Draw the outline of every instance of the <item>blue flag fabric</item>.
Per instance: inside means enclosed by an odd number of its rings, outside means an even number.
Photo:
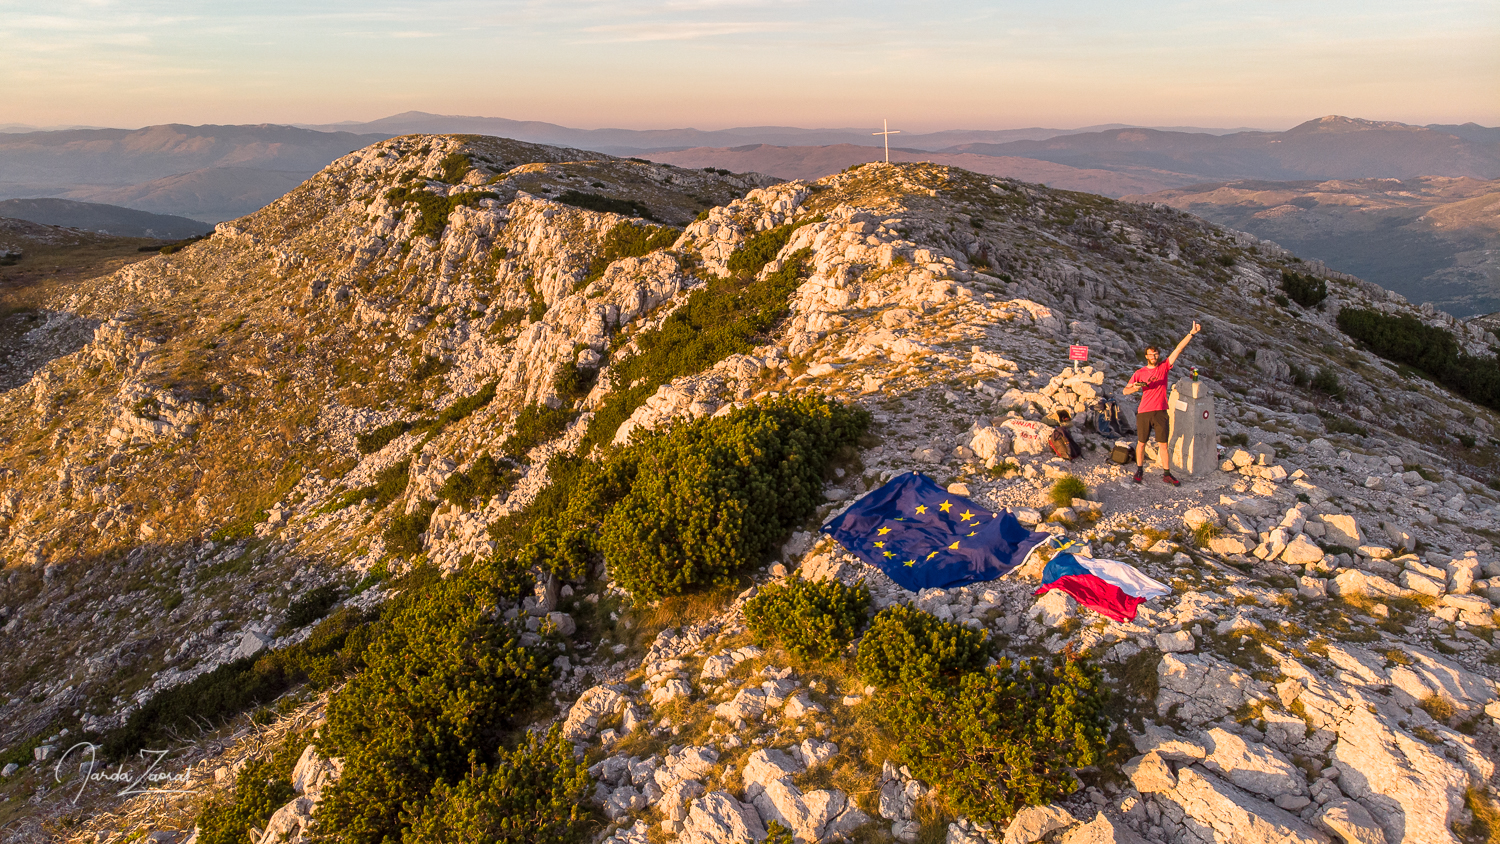
[[[948,493],[926,476],[915,472],[901,475],[869,493],[821,529],[859,558],[879,568],[905,589],[946,588],[998,578],[1018,566],[1034,546],[1048,538],[1048,534],[1028,530],[1008,511],[994,512],[978,506],[968,499]]]

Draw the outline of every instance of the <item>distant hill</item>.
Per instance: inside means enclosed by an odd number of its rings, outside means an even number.
[[[843,170],[852,165],[883,160],[883,147],[842,144],[822,146],[780,146],[753,144],[729,148],[696,148],[678,151],[641,153],[648,160],[694,169],[713,167],[739,172],[758,172],[784,179],[817,179]],[[1154,191],[1192,181],[1172,174],[1155,179],[1148,174],[1123,174],[1105,170],[1080,168],[1021,157],[1000,157],[965,153],[947,154],[908,149],[891,149],[892,162],[924,161],[958,167],[988,175],[1008,177],[1064,189],[1118,196],[1126,193]]]
[[[1124,173],[1172,173],[1198,181],[1242,179],[1298,180],[1311,179],[1409,178],[1419,176],[1443,176],[1488,179],[1500,177],[1500,142],[1489,138],[1497,131],[1469,124],[1446,131],[1420,126],[1332,116],[1306,122],[1284,132],[1243,132],[1219,136],[1147,129],[1119,129],[997,144],[960,144],[942,151],[1040,159],[1074,167],[1104,169]]]
[[[200,221],[177,216],[163,215],[112,205],[53,198],[0,200],[0,216],[53,226],[61,226],[123,237],[147,237],[168,240],[179,240],[212,231],[212,226]]]
[[[721,130],[701,130],[689,128],[655,130],[603,129],[578,129],[537,121],[522,121],[490,117],[442,115],[412,111],[368,122],[306,125],[311,130],[395,134],[417,133],[468,133],[492,135],[530,142],[567,146],[616,154],[683,150],[702,147],[730,147],[760,144],[777,146],[812,147],[846,144],[869,145],[874,128],[806,128],[775,126],[739,127]],[[932,133],[902,133],[900,139],[902,147],[921,150],[935,150],[964,143],[1001,143],[1023,140],[1037,140],[1076,133],[1122,128],[1125,123],[1069,129],[1044,128],[1038,127],[1002,130],[951,130]],[[1219,134],[1245,130],[1184,127],[1171,127],[1177,131]]]
[[[173,213],[208,223],[215,223],[237,218],[256,211],[286,194],[310,176],[309,172],[224,167],[204,169],[157,179],[135,185],[115,187],[90,186],[71,190],[63,194],[67,197],[117,205],[159,213]]]
[[[1248,232],[1399,293],[1416,302],[1429,302],[1459,317],[1500,311],[1500,180],[1434,177],[1414,178],[1278,182],[1244,181],[1204,184],[1124,198],[1131,201],[1164,203],[1226,226]]]
[[[0,182],[46,183],[61,186],[104,185],[129,185],[208,168],[246,168],[314,173],[338,157],[382,139],[389,135],[360,135],[344,132],[323,132],[278,125],[217,125],[191,126],[168,124],[135,130],[101,129],[0,134]]]

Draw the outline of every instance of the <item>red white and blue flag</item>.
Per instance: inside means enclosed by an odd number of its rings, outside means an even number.
[[[1052,589],[1058,589],[1073,597],[1076,601],[1116,621],[1134,620],[1140,605],[1150,598],[1170,594],[1170,588],[1123,562],[1086,557],[1060,552],[1048,562],[1042,575],[1042,586],[1033,593],[1039,596]]]

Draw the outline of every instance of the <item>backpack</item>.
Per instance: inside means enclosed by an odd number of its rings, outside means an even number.
[[[1133,433],[1125,423],[1121,415],[1118,403],[1113,400],[1104,399],[1100,401],[1100,415],[1115,434],[1123,435]]]
[[[1134,458],[1134,448],[1132,443],[1128,440],[1120,440],[1115,443],[1109,456],[1109,462],[1119,465],[1124,465],[1129,462]]]
[[[1113,437],[1117,431],[1111,423],[1109,415],[1109,401],[1101,399],[1094,403],[1093,407],[1092,420],[1096,431],[1104,437]]]
[[[1059,426],[1054,429],[1048,440],[1048,445],[1057,456],[1071,461],[1081,456],[1081,449],[1064,427]]]

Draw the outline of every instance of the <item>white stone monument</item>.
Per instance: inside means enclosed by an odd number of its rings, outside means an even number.
[[[1172,471],[1192,476],[1203,476],[1217,468],[1217,425],[1212,394],[1208,383],[1184,377],[1172,388],[1169,399],[1170,426],[1169,447],[1169,458]]]

